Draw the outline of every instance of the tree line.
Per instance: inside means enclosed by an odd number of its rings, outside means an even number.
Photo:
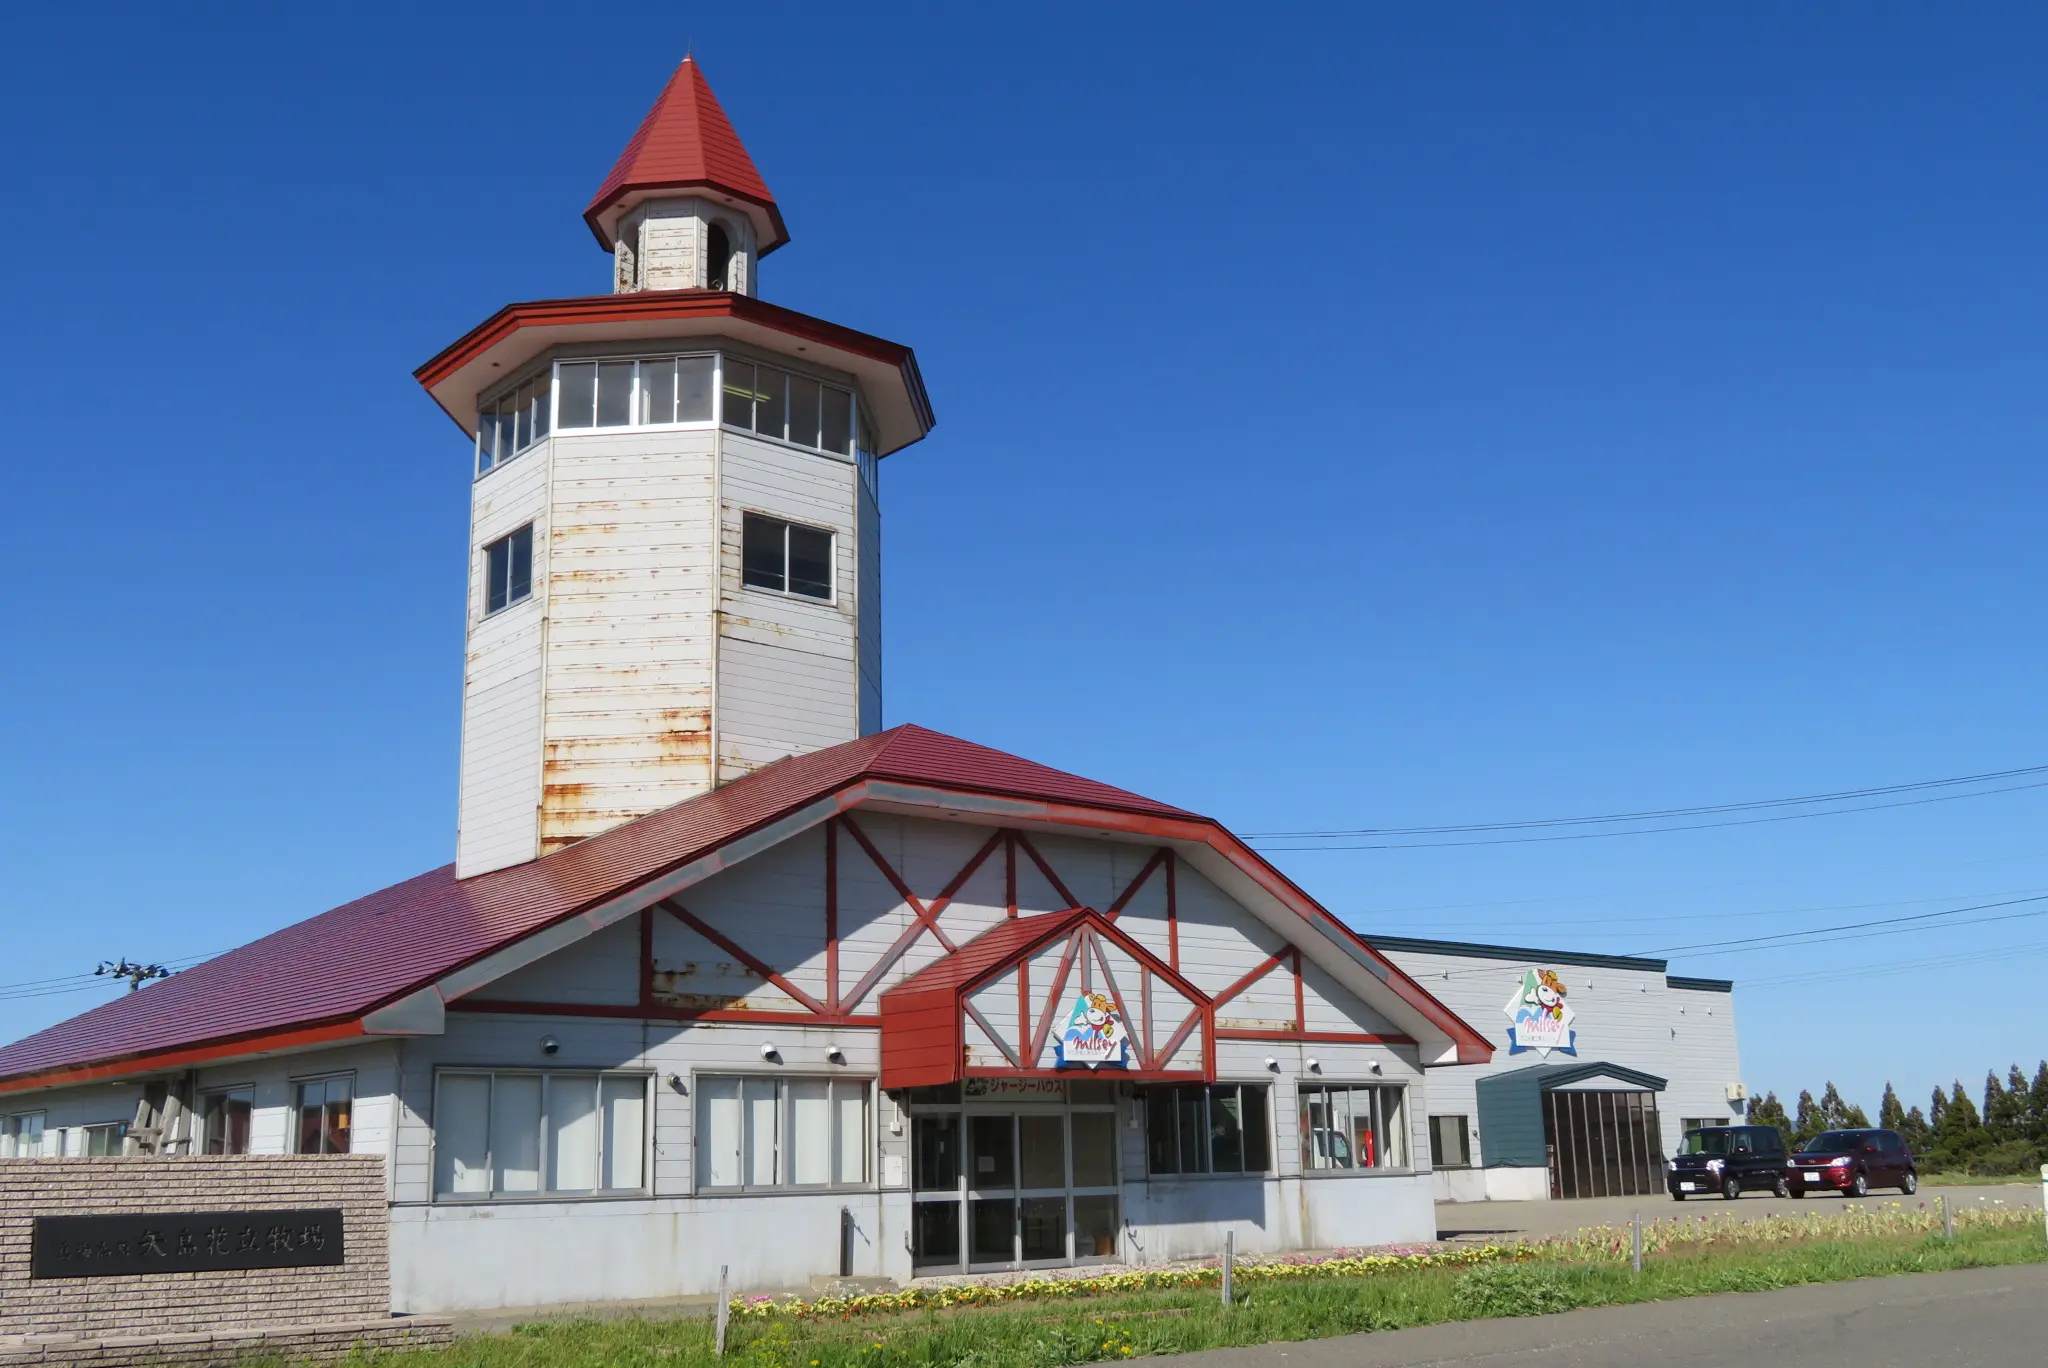
[[[2048,1061],[2042,1062],[2030,1082],[2015,1062],[2002,1081],[1995,1070],[1987,1072],[1981,1109],[1958,1079],[1948,1091],[1934,1086],[1928,1107],[1904,1107],[1889,1080],[1878,1108],[1877,1126],[1899,1132],[1926,1171],[1996,1176],[2036,1173],[2048,1151]],[[1828,1130],[1868,1128],[1872,1123],[1862,1108],[1846,1101],[1830,1080],[1817,1101],[1810,1089],[1801,1092],[1791,1116],[1773,1091],[1749,1101],[1746,1117],[1750,1123],[1775,1125],[1793,1148]]]

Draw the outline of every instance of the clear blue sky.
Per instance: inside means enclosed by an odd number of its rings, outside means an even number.
[[[0,596],[0,894],[6,985],[70,975],[114,955],[170,960],[222,949],[452,857],[469,453],[408,372],[503,303],[609,288],[580,211],[686,46],[695,52],[786,212],[795,240],[762,271],[768,298],[917,346],[941,421],[932,439],[886,462],[887,711],[1215,814],[1242,831],[1477,822],[1744,800],[2048,763],[2042,704],[2048,220],[2048,13],[2037,7],[1506,5],[1273,8],[654,7],[618,23],[568,5],[23,8],[10,17],[0,245],[10,593]],[[1277,857],[1332,908],[1365,928],[1627,953],[2048,892],[2046,789],[1853,816],[1627,839]],[[1674,971],[1735,977],[1749,1083],[1785,1092],[1834,1077],[1861,1102],[2048,1053],[2039,1017],[2048,915],[1790,951],[1674,955]],[[0,999],[6,1039],[101,1001],[104,991]]]

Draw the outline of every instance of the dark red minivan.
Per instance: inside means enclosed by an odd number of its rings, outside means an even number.
[[[1794,1198],[1821,1191],[1835,1191],[1847,1196],[1863,1196],[1873,1188],[1894,1187],[1909,1195],[1917,1190],[1917,1167],[1905,1142],[1896,1132],[1878,1129],[1830,1130],[1813,1138],[1790,1156],[1786,1176]]]

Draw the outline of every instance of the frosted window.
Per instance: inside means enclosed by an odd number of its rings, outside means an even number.
[[[639,363],[640,390],[638,422],[642,424],[666,424],[674,422],[676,374],[676,363],[672,357],[659,360],[646,360]]]
[[[487,1075],[444,1075],[440,1080],[436,1099],[435,1122],[435,1192],[450,1195],[483,1195],[489,1193],[489,1128],[491,1081]]]
[[[708,422],[713,418],[712,394],[716,360],[711,356],[678,357],[677,364],[677,397],[676,422]]]
[[[606,1077],[601,1084],[603,1118],[604,1188],[638,1190],[644,1186],[646,1086],[644,1080],[636,1077]]]
[[[795,1185],[825,1185],[831,1181],[832,1169],[831,1159],[832,1131],[829,1081],[816,1080],[789,1082],[789,1179]]]
[[[856,1185],[867,1182],[868,1127],[867,1114],[867,1090],[864,1084],[838,1080],[834,1085],[833,1105],[836,1113],[838,1150],[836,1180],[839,1184]]]
[[[736,1078],[706,1078],[698,1083],[697,1131],[698,1181],[700,1187],[737,1187],[741,1185],[741,1080]]]
[[[597,1080],[593,1077],[559,1076],[552,1077],[548,1100],[549,1160],[549,1189],[556,1191],[587,1191],[596,1188],[599,1128],[596,1104]]]
[[[743,1098],[746,1116],[744,1170],[746,1183],[751,1186],[765,1187],[775,1185],[778,1177],[777,1166],[779,1108],[774,1080],[747,1080]]]
[[[495,1079],[491,1107],[490,1144],[496,1191],[506,1193],[531,1193],[539,1190],[540,1178],[539,1150],[541,1127],[542,1080],[538,1076],[500,1075]]]

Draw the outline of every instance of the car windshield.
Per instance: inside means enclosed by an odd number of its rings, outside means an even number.
[[[1730,1152],[1732,1141],[1732,1128],[1712,1128],[1687,1132],[1681,1144],[1680,1153],[1684,1155],[1712,1154],[1724,1155]]]
[[[1803,1153],[1823,1153],[1853,1151],[1859,1148],[1866,1138],[1865,1133],[1856,1131],[1829,1131],[1816,1136],[1800,1148]]]

